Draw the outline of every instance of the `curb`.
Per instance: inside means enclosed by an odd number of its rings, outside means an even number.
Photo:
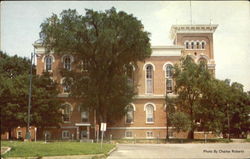
[[[115,145],[115,147],[108,152],[107,155],[108,156],[112,153],[117,149],[117,145]]]
[[[5,159],[102,159],[106,158],[104,154],[99,154],[95,155],[77,155],[61,156],[52,156],[36,157],[8,157]]]
[[[7,148],[1,155],[5,154],[6,153],[11,150],[11,147],[5,147]]]

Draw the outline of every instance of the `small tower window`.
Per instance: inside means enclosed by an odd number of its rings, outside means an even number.
[[[187,41],[185,44],[186,49],[189,49],[189,43]]]
[[[205,49],[205,42],[202,42],[202,49]]]
[[[194,49],[194,42],[191,42],[191,49]]]
[[[199,42],[196,43],[196,48],[199,49]]]

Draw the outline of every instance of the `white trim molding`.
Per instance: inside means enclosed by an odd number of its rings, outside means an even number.
[[[146,71],[146,66],[148,65],[152,65],[153,69],[154,72],[155,70],[155,65],[151,62],[146,62],[143,67],[143,70]]]
[[[42,62],[44,63],[44,61],[45,57],[50,56],[52,57],[52,62],[55,62],[55,57],[51,54],[44,54],[42,58]]]
[[[129,104],[124,108],[126,108],[131,105],[133,107],[134,113],[136,110],[136,108],[135,104],[131,103]]]
[[[166,127],[107,127],[107,129],[112,130],[154,130],[152,129],[160,130],[168,128]],[[169,127],[169,129],[174,129],[174,127]]]
[[[146,102],[148,103],[144,104],[144,111],[146,111],[146,106],[148,105],[152,105],[154,107],[154,111],[156,111],[156,105],[155,104],[151,102]]]
[[[166,62],[165,62],[162,69],[163,69],[163,72],[164,70],[166,75],[166,65],[169,64],[173,66],[174,68],[174,64],[172,62],[168,61]],[[166,77],[166,76],[165,75],[165,77]]]

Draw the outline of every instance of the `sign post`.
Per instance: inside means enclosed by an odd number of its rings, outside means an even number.
[[[103,141],[104,131],[106,131],[106,123],[101,123],[101,129],[102,133],[101,142],[101,152],[102,150],[102,149],[103,145],[102,147]]]

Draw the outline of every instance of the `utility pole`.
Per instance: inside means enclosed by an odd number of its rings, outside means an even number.
[[[25,137],[27,141],[29,141],[31,137],[30,130],[29,132],[30,122],[30,114],[31,104],[32,88],[32,76],[33,78],[32,74],[33,60],[35,53],[34,51],[32,54],[31,52],[31,61],[30,72],[30,76],[29,80],[30,78],[29,91],[28,106],[28,114],[27,119],[28,117],[27,122],[26,133],[26,137]]]
[[[230,124],[229,111],[229,104],[227,104],[227,113],[228,127],[228,140],[230,140]]]

